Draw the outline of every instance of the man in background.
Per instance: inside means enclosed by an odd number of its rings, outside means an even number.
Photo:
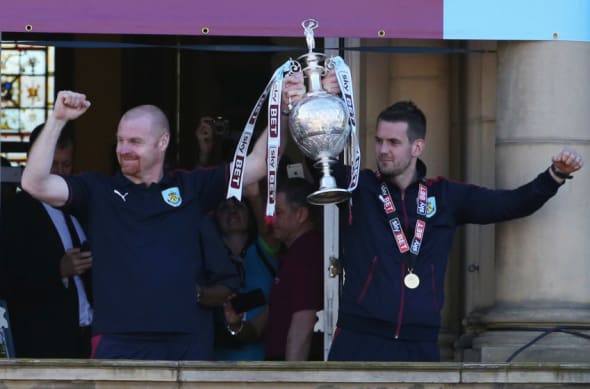
[[[277,189],[276,214],[272,228],[274,237],[284,245],[284,249],[279,255],[279,267],[271,290],[268,308],[258,315],[247,320],[241,315],[237,315],[230,302],[224,306],[228,332],[243,342],[250,342],[264,337],[266,360],[274,360],[301,361],[306,360],[323,360],[322,334],[314,332],[314,326],[317,320],[316,312],[323,309],[323,249],[322,236],[316,228],[320,224],[318,214],[321,209],[308,203],[306,197],[315,190],[315,186],[302,178],[291,178],[286,180],[281,180]]]
[[[31,197],[28,193],[22,191],[2,206],[2,231],[1,256],[4,262],[3,279],[16,357],[41,358],[88,358],[90,354],[90,327],[93,313],[90,304],[90,271],[92,264],[91,252],[80,248],[86,238],[85,233],[76,218]],[[57,142],[51,167],[51,174],[68,175],[72,173],[74,142],[72,130],[68,128],[62,132]],[[44,126],[40,125],[31,133],[30,146],[34,143]]]

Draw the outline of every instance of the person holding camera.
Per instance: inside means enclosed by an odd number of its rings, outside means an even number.
[[[195,130],[196,146],[196,162],[195,167],[207,167],[216,166],[227,161],[231,158],[230,154],[235,146],[236,139],[231,139],[231,132],[228,120],[220,116],[215,117],[211,116],[204,116],[199,119],[198,125]]]
[[[309,204],[306,200],[307,196],[315,190],[312,184],[301,178],[292,178],[278,181],[275,222],[272,224],[273,236],[283,244],[284,248],[279,255],[279,268],[271,288],[268,308],[258,315],[251,318],[237,312],[232,300],[224,305],[228,332],[241,342],[250,342],[264,338],[266,360],[323,360],[323,341],[321,334],[314,332],[314,326],[317,320],[316,312],[323,309],[323,246],[321,234],[315,229],[319,222],[321,208]]]
[[[240,274],[241,282],[239,293],[232,298],[232,305],[248,318],[252,318],[262,313],[267,306],[269,299],[271,287],[274,282],[278,266],[277,254],[280,248],[279,242],[271,236],[271,227],[264,223],[263,217],[265,204],[260,189],[262,181],[248,185],[244,190],[245,199],[239,202],[234,198],[227,199],[219,204],[215,212],[215,218],[223,239],[228,255]],[[243,343],[236,340],[227,330],[223,309],[217,315],[215,360],[265,360],[264,344],[262,340],[250,343]]]

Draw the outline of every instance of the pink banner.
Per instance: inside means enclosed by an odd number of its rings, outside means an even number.
[[[151,34],[174,35],[200,35],[227,36],[257,36],[302,37],[303,33],[300,23],[309,17],[318,20],[319,28],[314,32],[317,37],[399,38],[438,39],[443,38],[443,0],[375,0],[359,1],[343,0],[336,2],[305,0],[281,2],[274,0],[242,1],[228,0],[207,1],[173,0],[160,1],[155,0],[5,0],[0,6],[0,32],[82,33],[97,34]]]

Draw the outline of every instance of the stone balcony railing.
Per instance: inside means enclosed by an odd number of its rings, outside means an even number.
[[[211,389],[230,388],[267,389],[271,388],[360,389],[428,389],[467,388],[471,389],[526,388],[590,388],[590,364],[564,363],[518,363],[502,364],[460,363],[346,363],[306,362],[298,363],[276,362],[176,362],[146,361],[49,360],[22,360],[0,360],[0,388],[36,388],[204,388]]]

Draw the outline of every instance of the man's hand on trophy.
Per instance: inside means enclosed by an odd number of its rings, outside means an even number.
[[[288,114],[292,108],[293,104],[294,104],[302,98],[306,92],[306,89],[304,83],[304,78],[302,72],[295,72],[285,77],[283,81],[283,88],[281,105],[281,109],[284,114]]]
[[[338,95],[341,93],[337,77],[334,70],[331,70],[323,77],[322,82],[322,86],[324,90],[331,94]]]

